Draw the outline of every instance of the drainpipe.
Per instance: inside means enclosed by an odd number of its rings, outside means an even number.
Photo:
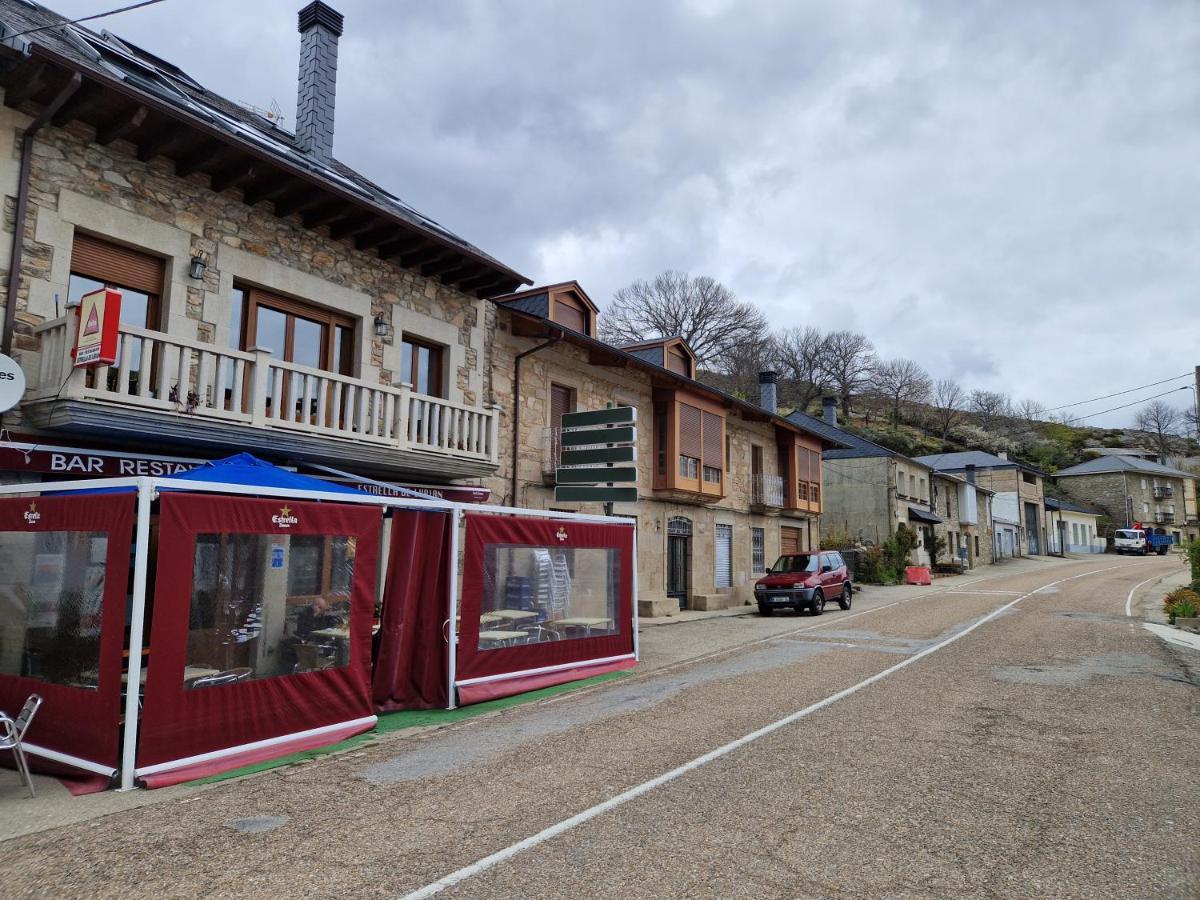
[[[521,410],[521,364],[524,358],[534,354],[559,342],[563,336],[563,331],[551,331],[551,337],[542,343],[517,354],[514,360],[513,385],[513,423],[511,489],[511,506],[517,506],[518,474],[518,456]]]
[[[22,138],[18,188],[12,246],[6,293],[2,335],[0,339],[0,353],[11,355],[16,309],[16,304],[23,253],[24,234],[29,195],[29,180],[34,137],[78,89],[82,80],[81,73],[75,73],[55,98],[41,110],[24,132]]]

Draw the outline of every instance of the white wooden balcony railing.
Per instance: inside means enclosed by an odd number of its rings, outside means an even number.
[[[267,349],[240,351],[122,324],[118,360],[114,365],[87,370],[73,368],[69,353],[73,342],[74,316],[67,316],[39,325],[35,330],[42,340],[39,368],[30,400],[83,399],[243,425],[345,439],[496,463],[498,412],[412,392],[408,387],[384,385],[273,359]]]
[[[752,483],[752,503],[757,505],[783,508],[784,504],[784,481],[782,476],[759,473],[755,473],[751,475]]]

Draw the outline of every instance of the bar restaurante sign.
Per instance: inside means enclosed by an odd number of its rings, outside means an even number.
[[[6,471],[69,475],[75,477],[127,477],[134,476],[165,477],[187,471],[206,461],[197,459],[152,456],[141,454],[17,442],[0,444],[0,468]]]

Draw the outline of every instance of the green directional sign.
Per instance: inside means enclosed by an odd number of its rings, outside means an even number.
[[[638,498],[638,491],[636,487],[576,486],[557,486],[555,490],[555,502],[599,502],[603,503],[636,502]]]
[[[628,467],[586,467],[582,468],[557,469],[556,479],[559,484],[596,484],[619,483],[636,483],[638,474],[636,468]]]
[[[561,427],[565,429],[574,428],[610,425],[631,425],[636,423],[636,407],[613,407],[606,409],[562,414]]]
[[[595,428],[583,430],[561,431],[560,442],[562,446],[567,447],[621,443],[631,443],[635,441],[636,429],[632,426],[623,426],[610,428]]]
[[[562,450],[560,454],[559,465],[564,466],[573,466],[615,464],[632,464],[637,462],[636,448],[632,446],[620,446],[618,447],[598,447],[576,450]]]

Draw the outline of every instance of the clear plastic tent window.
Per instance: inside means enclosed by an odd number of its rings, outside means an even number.
[[[189,689],[209,688],[243,681],[275,677],[349,665],[351,649],[350,616],[356,542],[354,537],[317,535],[243,534],[199,534],[196,543],[184,686]]]
[[[488,650],[524,644],[533,644],[614,634],[618,632],[617,614],[619,553],[613,549],[516,546],[488,544],[484,548],[484,589],[480,612],[478,650]]]
[[[51,683],[93,689],[97,687],[100,656],[100,638],[108,540],[107,533],[74,531],[20,532],[0,531],[0,658],[0,674],[28,677]]]

